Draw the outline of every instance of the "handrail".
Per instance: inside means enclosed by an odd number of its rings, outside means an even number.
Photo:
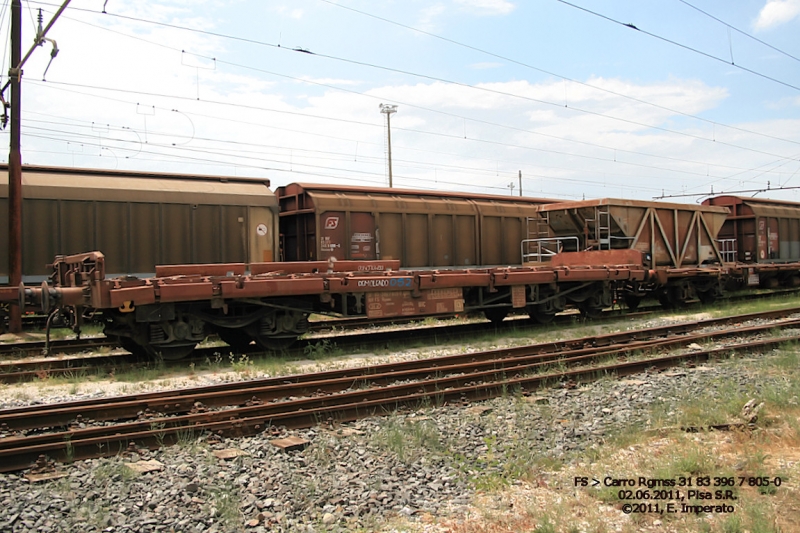
[[[718,247],[723,262],[735,262],[737,259],[737,241],[734,237],[729,239],[717,239]]]
[[[569,237],[554,237],[535,239],[525,239],[521,241],[521,257],[523,264],[527,262],[543,262],[553,256],[560,252],[564,249],[564,242],[574,241],[575,245],[575,250],[578,250],[579,244],[579,238],[574,235]],[[528,253],[525,253],[527,244]],[[531,247],[535,249],[531,253]]]

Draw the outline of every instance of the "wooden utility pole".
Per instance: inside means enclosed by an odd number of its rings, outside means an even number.
[[[18,286],[22,280],[22,186],[21,181],[22,167],[20,142],[21,136],[21,120],[20,116],[21,104],[21,0],[12,0],[11,9],[11,65],[9,71],[10,95],[10,147],[8,171],[9,175],[9,205],[8,209],[9,221],[9,283],[11,287]],[[22,329],[21,315],[23,311],[19,306],[10,305],[9,330],[13,333],[20,333]]]

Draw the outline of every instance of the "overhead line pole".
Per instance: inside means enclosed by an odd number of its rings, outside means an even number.
[[[10,113],[10,146],[8,172],[9,176],[8,218],[9,222],[9,283],[11,287],[18,286],[22,281],[22,185],[21,181],[22,169],[21,146],[21,89],[22,67],[36,48],[45,42],[44,36],[67,6],[70,0],[65,1],[45,28],[36,35],[35,44],[22,59],[22,45],[21,0],[11,0],[11,63],[9,71],[9,80],[0,92],[0,97],[6,88],[10,87],[10,104],[6,104]],[[20,333],[22,329],[22,309],[18,306],[12,305],[10,309],[9,330],[13,333]],[[58,50],[54,47],[53,58]]]
[[[10,98],[10,147],[8,171],[9,175],[9,204],[8,208],[9,222],[9,283],[11,287],[17,286],[22,282],[22,201],[20,132],[21,128],[20,112],[21,108],[21,78],[22,72],[19,66],[21,62],[21,0],[12,0],[11,11],[11,66],[9,70]],[[22,309],[18,306],[10,305],[9,330],[13,333],[20,333],[22,329]]]

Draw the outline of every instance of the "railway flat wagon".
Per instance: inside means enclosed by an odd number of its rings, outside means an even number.
[[[652,292],[667,307],[695,298],[710,302],[720,294],[719,282],[723,258],[717,244],[717,237],[728,214],[726,207],[606,198],[545,205],[539,207],[540,218],[550,233],[546,237],[528,238],[523,244],[523,256],[527,264],[554,261],[562,265],[592,265],[617,264],[623,256],[628,258],[627,263],[631,263],[631,251],[641,259],[634,260],[654,272],[646,284],[631,283],[617,289],[630,307],[637,307],[641,298]],[[609,291],[601,292],[595,288],[592,297],[595,301],[588,306],[595,309],[611,303]],[[571,297],[581,298],[580,294]]]
[[[23,170],[23,282],[40,283],[51,271],[45,267],[58,255],[67,255],[98,249],[104,251],[106,268],[111,275],[153,276],[157,264],[276,261],[278,201],[270,190],[268,180],[256,179],[26,166]],[[0,283],[8,284],[8,231],[0,231]],[[8,220],[8,179],[7,166],[0,169],[0,220]]]
[[[284,259],[288,261],[343,260],[399,260],[402,268],[453,267],[467,267],[479,265],[521,265],[520,243],[527,233],[529,220],[537,218],[537,206],[555,201],[547,199],[376,188],[302,184],[295,183],[280,188],[276,191],[280,204],[280,228],[282,236]]]

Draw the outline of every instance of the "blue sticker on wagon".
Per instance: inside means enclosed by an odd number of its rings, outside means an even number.
[[[387,279],[376,279],[358,280],[357,285],[359,287],[397,288],[412,288],[412,278],[389,278]]]

